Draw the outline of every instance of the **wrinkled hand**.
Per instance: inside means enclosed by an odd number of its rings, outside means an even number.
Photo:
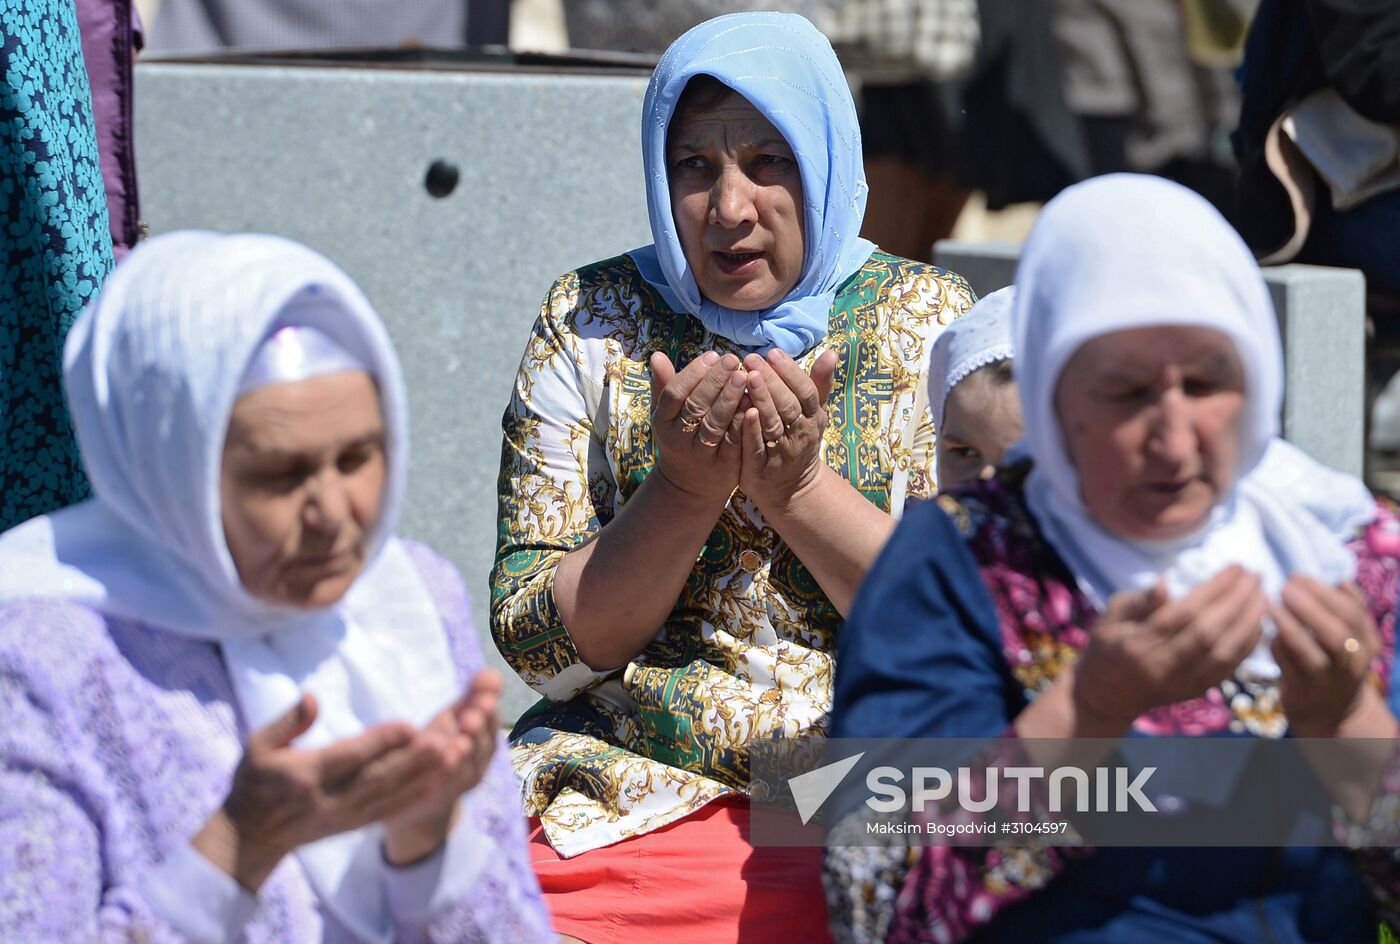
[[[774,348],[766,357],[751,353],[744,359],[750,407],[735,419],[734,432],[742,439],[743,453],[739,485],[761,510],[787,502],[815,481],[823,464],[822,443],[827,417],[824,407],[832,387],[838,357],[830,350],[817,357],[809,375],[786,353]]]
[[[501,724],[498,705],[503,683],[500,674],[491,669],[482,669],[475,676],[463,698],[437,714],[414,739],[431,743],[437,762],[426,797],[384,819],[386,857],[391,864],[401,865],[424,858],[440,846],[455,822],[460,796],[480,783],[495,752]]]
[[[294,749],[292,742],[311,727],[318,713],[315,698],[307,693],[285,715],[250,735],[226,800],[193,842],[195,847],[248,888],[255,891],[281,858],[300,845],[373,823],[423,800],[430,792],[439,763],[433,742],[415,737],[413,726],[396,721],[377,725],[357,735],[320,749]]]
[[[678,490],[701,497],[727,497],[738,484],[741,456],[738,437],[729,432],[734,419],[746,403],[745,390],[748,378],[736,355],[706,352],[677,373],[666,354],[658,352],[651,356],[652,429],[658,452],[657,469]]]
[[[1176,602],[1169,602],[1163,583],[1147,590],[1119,592],[1111,598],[1075,668],[1074,696],[1082,711],[1125,728],[1147,710],[1200,696],[1205,690],[1231,676],[1242,660],[1257,646],[1268,605],[1258,577],[1235,564]]]
[[[1291,730],[1304,737],[1333,737],[1345,719],[1356,711],[1369,688],[1365,683],[1380,644],[1375,626],[1358,588],[1353,583],[1332,588],[1310,577],[1295,574],[1283,588],[1281,604],[1272,608],[1271,615],[1279,630],[1271,648],[1281,671],[1281,702]]]

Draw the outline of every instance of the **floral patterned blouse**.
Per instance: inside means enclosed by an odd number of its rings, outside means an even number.
[[[741,491],[736,490],[701,553],[676,606],[652,642],[622,670],[596,673],[581,661],[554,602],[552,586],[559,560],[610,522],[653,468],[649,356],[663,350],[679,368],[707,350],[744,352],[688,315],[673,312],[624,256],[565,274],[549,291],[525,352],[504,422],[504,447],[499,485],[498,546],[492,576],[491,625],[496,645],[518,674],[546,698],[523,716],[512,734],[513,757],[524,784],[526,813],[539,818],[557,852],[568,857],[657,829],[726,794],[747,789],[750,739],[823,733],[831,704],[832,656],[842,620],[808,571]],[[920,496],[933,492],[933,432],[919,396],[928,349],[940,328],[969,309],[974,296],[964,280],[941,270],[877,251],[836,295],[825,341],[798,360],[806,368],[828,348],[839,355],[824,440],[824,460],[872,502],[889,511],[892,492]]]
[[[1097,612],[1031,518],[1021,493],[1029,462],[1003,471],[996,480],[946,494],[910,512],[861,591],[841,653],[834,732],[837,737],[1015,737],[1012,720],[1037,694],[1046,690],[1088,643]],[[1112,857],[1137,856],[1119,867],[1125,874],[1156,856],[1158,873],[1168,871],[1167,855],[1178,870],[1197,850],[1100,850],[1003,844],[985,848],[939,846],[902,848],[830,847],[825,887],[837,941],[952,942],[995,928],[988,940],[1022,940],[1028,921],[1039,939],[1052,939],[1058,912],[1071,910],[1064,897],[1011,907],[1056,886],[1054,878],[1078,867],[1070,894],[1112,899],[1102,875]],[[1199,698],[1152,710],[1133,723],[1136,733],[1158,736],[1283,736],[1287,728],[1276,683],[1235,680],[1211,688]],[[1400,586],[1400,520],[1388,506],[1378,505],[1377,517],[1350,544],[1358,559],[1357,580],[1377,625],[1382,646],[1373,666],[1373,684],[1390,694],[1398,590]],[[1320,876],[1348,854],[1342,850],[1211,850],[1203,860],[1225,864],[1232,853],[1278,871],[1281,885],[1292,868],[1321,895],[1328,891]],[[1390,850],[1352,854],[1383,914],[1395,914],[1400,895],[1400,867]],[[1246,925],[1263,939],[1290,940],[1287,907],[1273,913],[1251,900]],[[1372,909],[1361,880],[1342,865],[1350,878],[1330,893],[1351,920]],[[1185,885],[1165,892],[1200,902],[1211,881],[1208,866],[1194,875],[1177,875]],[[960,625],[934,625],[914,614],[918,605],[949,616]],[[904,667],[876,670],[892,647],[898,645]],[[1187,926],[1158,923],[1163,940],[1184,934]],[[950,554],[946,543],[960,538],[971,554]],[[935,669],[951,659],[959,665],[952,672]],[[1086,861],[1096,858],[1099,871],[1085,873]],[[874,697],[849,697],[856,691],[877,692]],[[1218,927],[1193,928],[1209,937]],[[1225,915],[1236,903],[1230,899],[1219,911]],[[927,601],[945,596],[946,608]]]

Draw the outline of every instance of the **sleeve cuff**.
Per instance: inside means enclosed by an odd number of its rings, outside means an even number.
[[[257,909],[257,899],[232,877],[218,868],[186,842],[173,850],[166,859],[143,879],[139,887],[140,893],[155,914],[182,933],[194,944],[235,944],[243,939],[243,929]]]
[[[400,924],[419,924],[427,922],[448,906],[463,899],[489,863],[499,855],[497,843],[480,828],[479,818],[474,811],[472,796],[469,792],[460,801],[463,805],[462,814],[441,848],[426,859],[405,867],[384,866],[386,894],[391,913]]]

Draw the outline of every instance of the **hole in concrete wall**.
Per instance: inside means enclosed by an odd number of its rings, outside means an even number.
[[[424,184],[426,189],[431,196],[438,199],[445,198],[454,191],[460,179],[460,172],[457,166],[449,161],[437,160],[430,165],[426,174]]]

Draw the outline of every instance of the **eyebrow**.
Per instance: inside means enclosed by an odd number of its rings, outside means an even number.
[[[1200,366],[1208,370],[1227,370],[1232,371],[1236,368],[1238,363],[1236,359],[1226,354],[1214,354],[1200,363]]]
[[[936,434],[939,440],[945,443],[954,442],[965,445],[969,444],[969,437],[963,434],[962,430],[958,424],[950,424],[945,414],[943,427],[940,429],[936,429]]]
[[[294,462],[302,459],[313,453],[297,450],[285,450],[278,448],[260,448],[254,443],[245,442],[244,448],[253,453],[261,460]],[[382,443],[385,437],[385,430],[381,428],[375,431],[367,433],[338,447],[338,450],[352,449]]]
[[[737,146],[752,148],[781,148],[792,152],[792,149],[786,140],[780,135],[767,135],[749,140],[740,140]],[[704,150],[704,143],[694,138],[683,138],[668,144],[668,151],[697,151]]]
[[[1210,372],[1232,372],[1236,370],[1236,363],[1235,359],[1225,354],[1213,354],[1188,366],[1187,370],[1203,369]],[[1146,382],[1140,372],[1133,372],[1131,367],[1125,368],[1116,368],[1104,374],[1099,378],[1099,382],[1105,384],[1133,384]]]

